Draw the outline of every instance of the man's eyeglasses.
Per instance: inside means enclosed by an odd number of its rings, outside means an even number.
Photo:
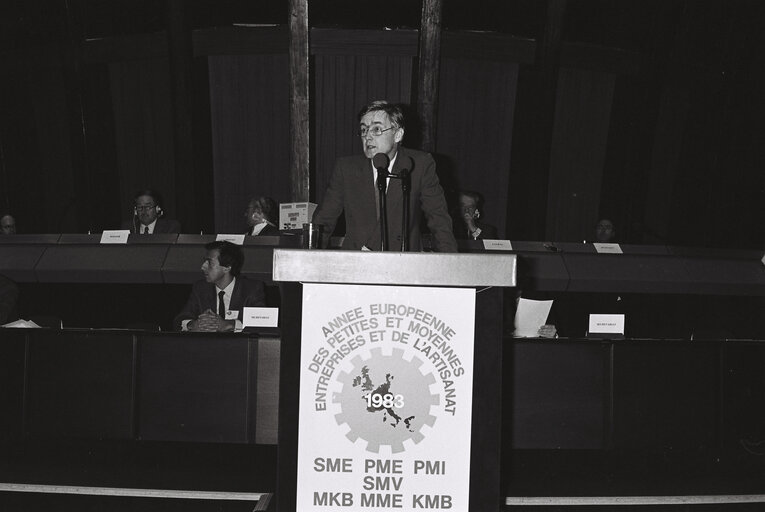
[[[156,205],[143,205],[139,206],[135,206],[135,209],[138,211],[147,211],[152,209],[156,207]]]
[[[384,129],[379,126],[375,126],[370,128],[365,127],[361,127],[358,132],[358,135],[362,138],[366,137],[367,135],[371,135],[375,137],[382,135],[382,133],[395,128],[394,126],[389,127]]]

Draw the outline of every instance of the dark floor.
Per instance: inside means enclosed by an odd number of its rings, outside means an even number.
[[[0,461],[0,482],[82,486],[249,492],[274,492],[276,482],[276,446],[255,445],[98,441],[26,441],[3,446]],[[650,496],[765,494],[765,457],[742,449],[716,454],[677,452],[617,452],[605,450],[514,450],[505,464],[504,486],[507,496]],[[100,510],[129,511],[239,511],[252,510],[256,503],[174,499],[151,499],[95,496],[46,495],[0,492],[0,511]],[[765,503],[712,505],[590,506],[513,506],[506,509],[537,511],[565,510],[578,512],[618,510],[624,512],[633,510],[668,511],[765,511]]]
[[[208,491],[257,492],[274,492],[276,479],[276,447],[268,445],[252,445],[107,441],[47,440],[43,441],[26,441],[4,446],[0,452],[0,482],[68,486],[111,487]],[[53,494],[46,495],[3,491],[0,495],[0,511],[103,511],[144,511],[151,510],[174,511],[239,511],[252,510],[256,503],[248,502],[229,502],[183,499],[156,499]]]

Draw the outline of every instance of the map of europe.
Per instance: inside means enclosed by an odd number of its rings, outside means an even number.
[[[360,375],[355,375],[351,384],[355,387],[361,386],[361,390],[369,392],[373,395],[378,395],[382,397],[389,394],[393,394],[391,390],[391,384],[394,378],[390,373],[386,373],[385,378],[385,382],[378,385],[374,384],[369,375],[369,370],[368,366],[363,366],[360,371]],[[414,431],[411,424],[415,416],[410,416],[400,415],[395,412],[393,407],[375,406],[367,402],[366,410],[370,413],[375,414],[381,411],[383,412],[382,419],[383,423],[388,423],[391,427],[396,428],[400,426],[403,420],[404,428],[410,432]],[[361,398],[366,402],[367,400],[366,395]]]

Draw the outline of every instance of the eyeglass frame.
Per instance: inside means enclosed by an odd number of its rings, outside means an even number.
[[[366,138],[368,134],[373,137],[377,137],[381,136],[384,132],[398,128],[395,126],[391,126],[387,128],[383,129],[379,126],[374,126],[370,127],[360,127],[357,133],[361,138]],[[374,131],[378,131],[379,129],[379,133],[374,133]]]
[[[159,205],[153,204],[155,205],[136,205],[135,208],[138,211],[147,211],[157,207]]]

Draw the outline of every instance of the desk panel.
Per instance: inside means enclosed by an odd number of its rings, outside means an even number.
[[[17,282],[36,282],[37,278],[34,268],[48,246],[57,244],[60,234],[43,235],[24,235],[0,236],[0,273]]]
[[[508,339],[505,343],[506,361],[505,374],[508,381],[511,409],[505,412],[505,432],[512,435],[511,446],[516,449],[605,449],[610,439],[609,407],[610,391],[609,361],[610,347],[608,343],[541,340],[531,341]]]
[[[577,292],[638,293],[684,293],[695,285],[682,259],[666,256],[619,254],[588,254],[567,252],[562,255],[570,276],[568,291]]]
[[[128,439],[132,437],[133,368],[134,336],[128,333],[45,330],[30,330],[30,349],[28,379],[28,430],[32,436],[77,437]]]
[[[49,247],[41,257],[35,269],[38,282],[101,283],[163,283],[161,269],[170,246],[163,244],[98,245],[92,244],[61,243],[58,245]]]
[[[185,333],[172,335],[143,336],[140,349],[138,379],[138,437],[143,440],[233,443],[246,443],[254,439],[256,403],[257,339],[233,335]]]
[[[682,259],[689,277],[694,281],[694,292],[702,294],[729,295],[750,295],[765,296],[765,267],[759,259],[747,260],[691,258]]]
[[[23,416],[24,377],[26,365],[25,357],[26,345],[26,330],[20,329],[0,328],[0,442],[12,439],[18,439],[22,438]]]
[[[168,283],[189,284],[202,278],[201,267],[205,254],[204,245],[214,241],[217,235],[180,235],[176,244],[170,247],[162,268],[163,280]],[[242,248],[244,255],[243,275],[266,282],[271,282],[272,263],[274,247],[278,247],[283,239],[287,247],[295,244],[294,237],[258,237],[246,236]]]

